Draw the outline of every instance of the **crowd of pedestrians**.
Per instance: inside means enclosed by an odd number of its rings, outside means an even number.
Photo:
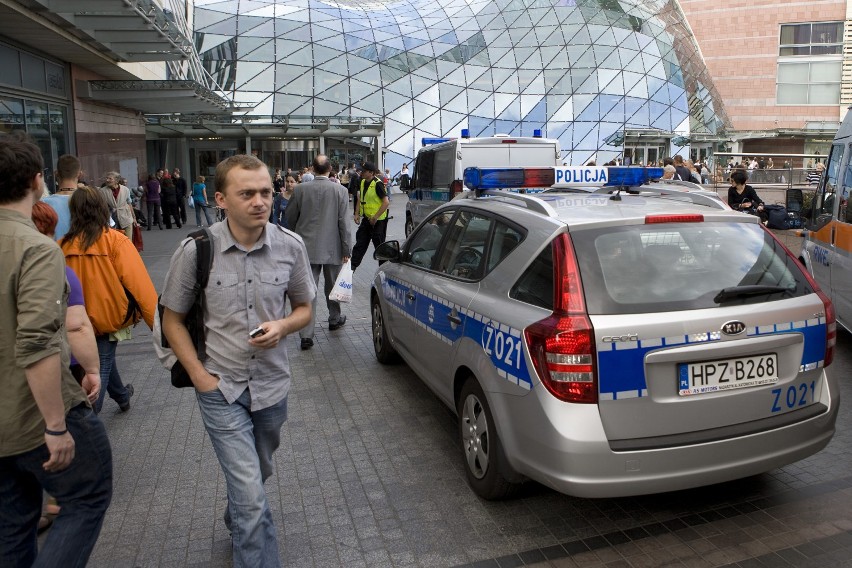
[[[347,323],[338,302],[327,299],[342,267],[351,260],[356,268],[370,244],[384,240],[389,200],[383,175],[372,163],[348,164],[338,172],[323,154],[303,171],[270,174],[264,163],[252,156],[237,155],[220,162],[215,171],[215,205],[227,222],[211,220],[205,177],[199,176],[190,189],[178,170],[152,172],[143,188],[133,192],[118,172],[106,172],[99,188],[85,183],[78,158],[66,154],[58,159],[55,193],[45,191],[41,152],[24,134],[0,135],[0,271],[6,275],[0,306],[0,350],[10,372],[0,374],[0,495],[5,511],[0,517],[0,567],[85,566],[98,538],[112,495],[112,457],[109,436],[98,415],[108,394],[122,412],[130,411],[134,385],[123,382],[116,360],[117,347],[141,321],[153,329],[158,296],[133,240],[135,229],[187,224],[187,209],[195,208],[197,226],[206,221],[214,259],[205,293],[203,312],[206,351],[200,358],[186,325],[186,316],[195,300],[197,251],[195,238],[185,238],[174,253],[159,302],[162,332],[193,384],[202,419],[227,482],[226,526],[231,533],[234,566],[280,567],[276,530],[263,483],[273,474],[273,454],[279,445],[292,377],[284,338],[299,332],[302,350],[313,346],[318,284],[322,273],[331,331]],[[352,201],[357,228],[354,248],[349,210]],[[36,535],[48,531],[40,546]]]

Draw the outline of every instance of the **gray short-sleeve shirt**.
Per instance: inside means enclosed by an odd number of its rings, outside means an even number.
[[[213,263],[206,291],[206,359],[202,361],[207,371],[220,377],[219,389],[231,404],[249,387],[252,410],[260,410],[281,401],[289,392],[291,377],[285,340],[271,349],[256,349],[249,344],[249,332],[261,323],[285,318],[286,298],[290,299],[291,304],[310,304],[317,293],[305,247],[300,237],[291,231],[269,224],[256,244],[248,251],[235,241],[228,227],[228,221],[211,225],[210,230],[213,240]],[[194,300],[192,290],[196,276],[196,248],[194,239],[186,239],[173,255],[161,299],[163,305],[174,312],[187,314]]]

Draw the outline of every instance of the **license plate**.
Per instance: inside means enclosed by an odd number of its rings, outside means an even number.
[[[778,381],[778,368],[777,357],[775,353],[755,356],[678,365],[679,375],[679,395],[686,396],[771,384]]]

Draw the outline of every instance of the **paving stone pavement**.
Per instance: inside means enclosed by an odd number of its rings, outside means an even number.
[[[849,412],[842,406],[837,434],[829,446],[816,456],[760,476],[695,490],[622,499],[578,499],[559,494],[532,482],[525,486],[516,500],[489,503],[476,497],[466,485],[454,417],[405,365],[380,366],[372,354],[367,290],[377,264],[369,259],[355,273],[354,302],[343,307],[348,320],[343,328],[330,333],[321,304],[314,349],[301,352],[297,336],[288,339],[294,380],[280,449],[275,453],[276,473],[266,483],[285,567],[467,567],[554,566],[560,567],[741,566],[852,566],[852,444]],[[226,502],[224,479],[202,424],[192,390],[173,388],[154,355],[149,331],[142,324],[133,340],[120,344],[117,359],[122,378],[136,387],[130,412],[120,413],[113,401],[106,401],[102,414],[113,445],[115,472],[113,499],[90,567],[231,567],[230,539],[222,518]],[[161,288],[171,254],[189,227],[145,233],[145,261],[156,287]],[[852,337],[841,331],[836,362],[829,370],[842,378],[842,396],[851,396],[848,374],[852,366]],[[390,237],[402,239],[405,195],[393,195]]]

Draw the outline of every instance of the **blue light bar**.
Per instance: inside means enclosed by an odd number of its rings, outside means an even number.
[[[625,167],[609,167],[609,179],[605,186],[640,186],[651,180],[662,178],[664,172],[663,168]]]
[[[651,180],[662,178],[663,168],[585,166],[581,167],[567,167],[487,168],[466,168],[464,172],[464,185],[473,190],[560,187],[633,187],[640,186]]]
[[[470,138],[470,133],[469,129],[465,129],[467,128],[461,130],[461,138],[467,139]]]
[[[427,138],[425,137],[421,139],[422,145],[423,147],[430,145],[438,144],[449,141],[454,140],[454,138]]]
[[[542,138],[542,130],[540,129],[534,129],[533,133],[533,137],[536,138]]]

